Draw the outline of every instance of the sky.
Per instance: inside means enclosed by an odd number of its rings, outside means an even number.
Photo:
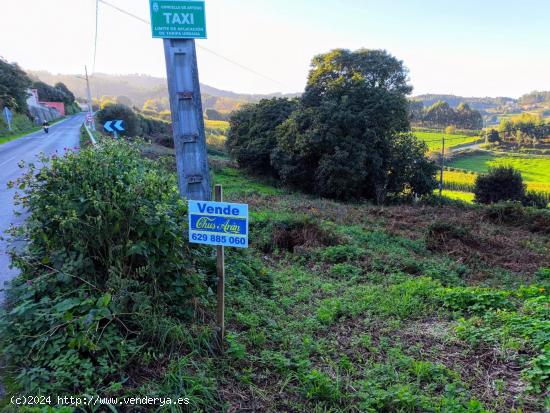
[[[550,0],[381,0],[206,0],[208,40],[197,40],[200,81],[217,88],[243,93],[299,92],[304,90],[312,56],[336,48],[359,49],[385,49],[403,62],[408,69],[414,94],[441,93],[468,96],[503,96],[518,97],[533,90],[550,90]],[[0,56],[19,63],[24,69],[45,70],[55,73],[83,73],[86,64],[91,72],[94,66],[95,0],[3,0],[0,15]],[[100,2],[97,50],[95,72],[118,74],[139,73],[165,77],[165,64],[161,39],[152,39],[149,26]],[[149,0],[104,0],[144,19],[149,21]],[[207,48],[262,75],[258,75],[228,62],[201,48]]]

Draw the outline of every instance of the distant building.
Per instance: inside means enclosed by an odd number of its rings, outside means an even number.
[[[30,89],[27,91],[29,95],[27,99],[27,103],[29,111],[32,115],[36,124],[40,124],[45,121],[51,121],[65,115],[65,110],[63,102],[40,102],[37,89]]]
[[[65,116],[65,108],[64,103],[60,102],[39,102],[40,104],[50,108],[56,109],[62,116]]]

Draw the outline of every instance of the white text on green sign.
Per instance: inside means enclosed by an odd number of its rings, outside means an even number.
[[[221,202],[216,202],[194,201],[190,200],[188,213],[189,215],[189,239],[191,243],[242,248],[248,248],[248,205],[244,204],[236,204]]]
[[[206,39],[206,29],[205,2],[201,0],[150,0],[152,34],[154,38],[204,39]]]

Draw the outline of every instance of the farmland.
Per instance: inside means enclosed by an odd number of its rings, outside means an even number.
[[[480,137],[473,136],[469,136],[457,134],[449,134],[433,132],[427,132],[413,131],[414,135],[420,140],[426,142],[430,151],[440,151],[442,147],[442,136],[444,136],[446,140],[446,147],[451,148],[456,146],[474,142],[478,141]]]
[[[486,173],[490,167],[500,165],[511,166],[520,171],[525,181],[530,182],[550,185],[550,157],[545,157],[500,155],[488,152],[486,153],[478,153],[463,157],[459,157],[450,162],[449,166],[460,169],[471,171],[478,173]]]

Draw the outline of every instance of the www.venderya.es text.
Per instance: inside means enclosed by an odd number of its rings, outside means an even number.
[[[188,405],[190,402],[189,398],[153,397],[111,397],[89,396],[25,396],[12,396],[10,400],[12,405],[27,406],[71,406],[75,407],[84,406],[98,406],[102,405],[121,406],[153,406]]]

